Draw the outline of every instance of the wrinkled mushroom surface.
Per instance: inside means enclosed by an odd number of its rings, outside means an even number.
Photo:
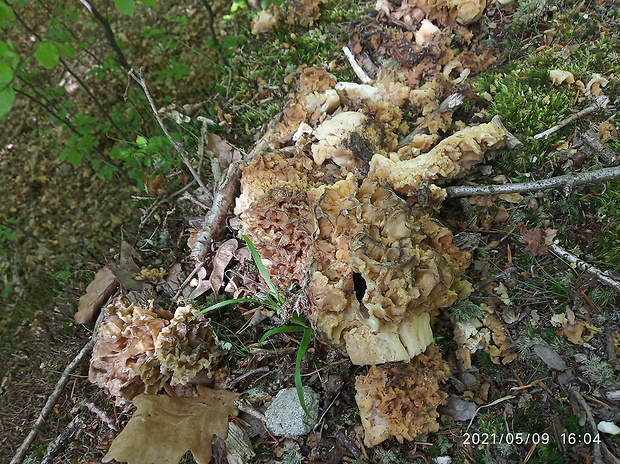
[[[98,338],[93,349],[89,374],[90,381],[105,389],[116,398],[117,404],[121,404],[141,393],[156,394],[167,382],[171,385],[187,385],[201,371],[209,372],[221,358],[221,351],[217,346],[209,322],[201,315],[194,317],[198,311],[188,306],[178,308],[171,321],[159,317],[152,308],[146,309],[131,303],[121,296],[110,305],[104,308],[105,319],[98,331]]]

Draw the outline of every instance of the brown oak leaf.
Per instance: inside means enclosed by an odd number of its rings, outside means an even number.
[[[164,395],[152,395],[142,394],[135,397],[133,401],[137,409],[132,418],[113,442],[102,462],[109,462],[113,459],[131,464],[177,464],[189,449],[192,453],[195,461],[199,464],[208,464],[212,456],[212,442],[214,434],[225,439],[228,429],[228,419],[230,415],[236,415],[238,411],[234,405],[234,400],[238,397],[236,393],[224,390],[213,390],[206,387],[198,386],[199,397],[171,397]]]

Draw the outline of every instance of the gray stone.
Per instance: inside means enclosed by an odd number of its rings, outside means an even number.
[[[474,416],[478,406],[474,403],[466,401],[460,398],[455,396],[451,396],[448,401],[447,404],[440,409],[442,414],[446,414],[452,417],[456,421],[465,421],[469,420]]]
[[[309,387],[304,386],[303,388],[306,407],[310,415],[308,416],[304,411],[301,406],[296,388],[290,388],[281,390],[265,412],[267,427],[271,433],[278,436],[295,437],[307,434],[313,429],[317,422],[319,402],[320,396]]]

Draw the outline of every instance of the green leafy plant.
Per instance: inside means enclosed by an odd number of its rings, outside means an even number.
[[[302,332],[302,338],[297,352],[294,377],[296,390],[302,407],[305,413],[310,416],[305,404],[305,402],[301,377],[301,362],[309,347],[312,337],[312,329],[306,321],[299,316],[293,316],[290,321],[294,324],[285,326],[272,328],[263,335],[260,340],[259,345],[263,343],[268,337],[277,333],[285,333]]]
[[[229,299],[212,305],[200,311],[197,315],[202,314],[230,305],[240,303],[252,303],[268,307],[278,312],[285,303],[285,300],[270,277],[255,247],[249,238],[244,235],[243,238],[249,248],[260,275],[268,286],[269,290],[267,294],[254,297],[255,298],[241,298]],[[285,326],[272,328],[265,333],[259,341],[259,345],[263,343],[269,337],[277,333],[291,333],[298,332],[302,333],[302,338],[297,352],[295,368],[295,384],[301,406],[306,414],[310,415],[305,404],[301,374],[301,362],[309,347],[312,337],[312,329],[308,323],[299,316],[293,316],[291,319],[292,324]]]

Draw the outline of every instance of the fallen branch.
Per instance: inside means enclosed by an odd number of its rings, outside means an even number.
[[[156,106],[149,92],[142,74],[142,68],[137,76],[132,69],[128,74],[134,81],[140,85],[149,103],[155,117],[160,127],[173,147],[181,156],[185,165],[189,170],[195,180],[205,193],[209,193],[209,191],[206,187],[193,167],[186,152],[177,142],[173,140],[160,117]]]
[[[68,424],[56,438],[55,440],[48,445],[47,449],[43,458],[40,464],[51,464],[57,451],[62,445],[76,430],[86,428],[84,423],[79,416],[75,416],[72,421]]]
[[[620,157],[610,148],[591,130],[588,130],[581,135],[581,140],[596,153],[598,153],[598,157],[605,166],[617,166],[620,162]]]
[[[97,339],[98,334],[98,329],[103,319],[103,310],[97,320],[92,336],[73,360],[65,369],[54,390],[48,399],[39,416],[35,422],[29,434],[17,450],[10,464],[20,464],[22,461],[28,449],[32,444],[38,432],[57,402],[62,391],[68,383],[71,378],[71,374],[73,373],[83,360],[91,351]]]
[[[556,245],[552,245],[547,249],[562,259],[575,266],[579,269],[592,275],[601,283],[610,287],[620,293],[620,283],[607,275],[604,272],[580,259],[567,251]]]
[[[363,84],[368,84],[373,81],[359,65],[356,60],[355,57],[349,48],[346,45],[343,50],[352,68],[356,75]]]
[[[446,188],[447,196],[451,198],[455,198],[482,195],[489,195],[528,192],[551,188],[572,188],[579,185],[590,183],[599,183],[613,179],[620,178],[620,167],[612,167],[584,173],[574,174],[570,174],[532,182],[500,185],[476,186],[455,186]]]
[[[606,96],[599,96],[592,105],[584,109],[564,120],[547,130],[534,136],[533,138],[536,139],[546,138],[550,135],[576,120],[581,117],[599,110],[606,107],[610,99]]]
[[[229,209],[233,202],[236,189],[241,173],[239,161],[230,165],[227,169],[224,177],[219,187],[215,193],[212,208],[206,216],[204,225],[201,230],[197,235],[195,243],[192,249],[191,256],[194,260],[200,262],[204,261],[209,245],[213,239],[217,230],[227,214]]]

